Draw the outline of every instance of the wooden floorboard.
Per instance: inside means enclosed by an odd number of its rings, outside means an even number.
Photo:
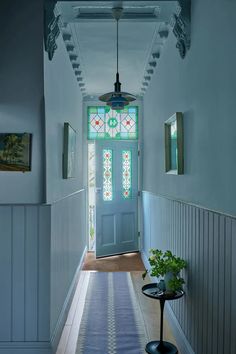
[[[126,271],[126,272],[133,271],[144,271],[145,269],[139,252],[134,253],[130,253],[108,257],[96,259],[94,252],[88,252],[86,256],[85,261],[83,266],[83,270],[88,271],[92,270],[99,271],[107,272]]]
[[[114,256],[113,261],[110,257],[97,260],[95,260],[94,254],[89,253],[86,259],[86,267],[97,268],[92,271],[130,271],[137,301],[139,305],[148,337],[148,341],[159,339],[160,323],[160,316],[159,301],[151,299],[143,295],[141,291],[142,286],[151,281],[147,276],[144,282],[142,278],[142,274],[144,270],[144,266],[138,253],[127,255]],[[61,338],[56,354],[76,354],[76,346],[79,330],[80,323],[82,317],[84,304],[91,271],[81,271],[80,278],[78,284]],[[164,340],[168,341],[176,345],[176,342],[171,332],[166,320],[164,320]]]

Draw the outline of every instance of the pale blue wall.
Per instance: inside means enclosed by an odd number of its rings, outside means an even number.
[[[0,310],[4,316],[0,322],[0,354],[51,354],[57,345],[76,283],[76,277],[86,245],[85,224],[85,192],[83,188],[82,167],[82,97],[61,37],[58,38],[58,48],[51,63],[43,49],[43,0],[23,0],[17,5],[4,0],[0,2],[0,19],[3,26],[0,36],[1,53],[0,60],[0,132],[28,132],[33,134],[32,171],[28,173],[16,173],[0,172],[0,280],[4,290],[0,292]],[[78,131],[77,147],[78,155],[77,178],[62,180],[63,124],[66,120]]]
[[[236,3],[231,1],[210,0],[192,0],[191,48],[183,61],[175,47],[177,41],[172,34],[168,38],[156,71],[144,99],[143,144],[143,250],[147,259],[150,248],[170,249],[176,254],[187,260],[189,269],[185,272],[186,286],[186,297],[173,303],[170,323],[173,327],[180,351],[184,354],[196,353],[197,354],[234,353],[236,349],[235,332],[236,309],[234,302],[236,292],[234,255],[235,251],[235,219],[224,214],[236,215],[236,190],[235,183],[236,167],[234,155],[236,148],[236,102],[235,98],[236,86],[236,48],[235,43],[236,24],[235,19]],[[176,111],[184,112],[184,147],[185,173],[181,176],[164,174],[164,122]]]
[[[46,142],[46,194],[48,203],[55,201],[83,188],[82,177],[83,170],[82,159],[83,148],[82,139],[82,95],[70,61],[61,34],[57,40],[58,49],[56,51],[52,61],[48,60],[47,54],[45,51],[44,64],[45,112]],[[76,178],[68,179],[62,179],[62,164],[63,142],[63,128],[64,122],[69,122],[72,127],[77,131],[77,142],[78,160],[76,166]]]
[[[48,60],[47,53],[44,53],[44,83],[45,105],[45,130],[46,152],[46,197],[47,203],[51,205],[51,226],[50,283],[50,331],[53,348],[57,345],[60,334],[65,321],[68,308],[74,288],[76,271],[81,261],[86,245],[86,232],[85,228],[86,222],[86,198],[83,179],[83,140],[82,136],[83,132],[83,108],[81,92],[73,70],[61,34],[56,41],[58,47],[52,61]],[[64,122],[69,122],[72,127],[77,131],[77,151],[76,178],[62,179],[63,132]]]
[[[184,60],[180,58],[178,51],[175,47],[176,41],[173,35],[169,36],[160,59],[156,73],[152,80],[144,99],[144,148],[143,189],[152,192],[195,203],[212,209],[231,214],[236,216],[236,190],[235,185],[236,165],[234,161],[234,151],[236,151],[236,121],[235,117],[236,107],[235,93],[236,89],[236,46],[232,44],[235,42],[236,24],[235,19],[236,3],[232,1],[206,0],[193,1],[192,2],[191,48]],[[166,175],[164,171],[164,122],[176,111],[184,112],[184,146],[185,174],[181,176]]]
[[[0,21],[2,28],[0,35],[0,44],[1,48],[0,63],[0,132],[17,132],[21,133],[26,132],[33,134],[32,162],[32,171],[26,173],[18,172],[0,172],[0,203],[38,203],[42,202],[44,198],[43,177],[44,166],[42,122],[44,118],[43,109],[43,0],[31,1],[24,0],[19,3],[13,4],[11,1],[5,0],[0,1]]]

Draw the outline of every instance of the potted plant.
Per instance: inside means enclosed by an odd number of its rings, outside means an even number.
[[[175,292],[182,289],[182,285],[185,283],[184,279],[180,275],[180,271],[187,267],[187,262],[179,257],[173,255],[171,251],[168,250],[164,252],[160,250],[156,249],[150,249],[150,254],[149,261],[151,268],[149,271],[147,269],[143,275],[143,280],[148,272],[151,276],[162,277],[162,279],[159,284],[159,288],[167,293],[170,292]]]

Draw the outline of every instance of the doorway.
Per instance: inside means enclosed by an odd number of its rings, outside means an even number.
[[[114,111],[102,106],[87,106],[88,118],[88,187],[88,249],[95,252],[97,257],[101,257],[138,251],[139,247],[138,214],[138,107],[135,106],[126,108],[122,111]]]

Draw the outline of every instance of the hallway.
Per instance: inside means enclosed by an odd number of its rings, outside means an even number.
[[[60,354],[74,354],[84,302],[95,274],[110,272],[112,280],[124,272],[130,273],[149,338],[158,338],[159,314],[158,304],[142,295],[142,259],[147,269],[150,249],[168,250],[188,263],[183,271],[185,297],[166,304],[165,313],[181,354],[236,354],[236,180],[235,154],[236,148],[236,45],[235,0],[162,0],[87,1],[27,0],[14,1],[0,0],[0,243],[0,354],[55,354],[57,347]],[[141,258],[136,254],[97,260],[89,253],[84,264],[86,252],[96,244],[96,254],[102,257],[129,252],[140,252]],[[58,347],[63,327],[63,336]]]
[[[137,302],[140,309],[145,326],[145,330],[147,334],[147,341],[156,340],[159,338],[160,324],[160,316],[159,303],[156,301],[148,298],[142,294],[141,290],[142,286],[150,282],[148,278],[143,281],[142,276],[143,270],[145,269],[140,258],[139,254],[128,254],[124,255],[109,257],[102,259],[102,264],[97,265],[97,270],[92,270],[106,272],[121,271],[121,267],[126,272],[130,271]],[[80,274],[79,280],[68,316],[56,354],[81,354],[78,352],[76,353],[76,346],[79,329],[82,317],[84,304],[91,271],[86,271],[82,270]],[[164,321],[164,339],[177,345],[175,339],[172,334],[166,319]],[[94,259],[94,255],[88,254],[85,260],[83,268],[96,268]],[[130,270],[135,268],[141,268],[138,271]],[[142,353],[146,353],[144,349]]]

